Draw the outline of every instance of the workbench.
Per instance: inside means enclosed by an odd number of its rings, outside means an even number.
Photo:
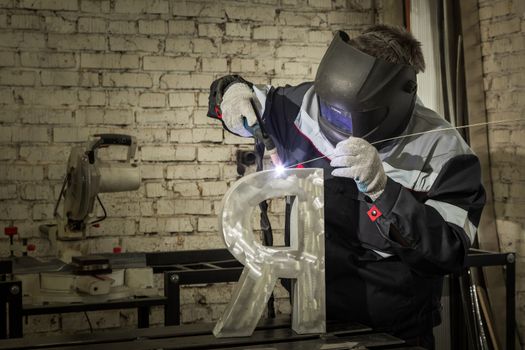
[[[238,280],[243,268],[226,249],[210,250],[142,253],[133,253],[111,256],[112,264],[118,268],[126,267],[132,261],[134,267],[151,267],[155,273],[164,273],[164,296],[89,304],[35,305],[22,305],[22,282],[5,277],[0,283],[0,338],[18,338],[23,336],[22,317],[34,315],[128,308],[137,308],[138,329],[121,333],[111,332],[110,343],[119,342],[125,350],[140,349],[150,349],[146,347],[128,347],[127,342],[138,337],[147,339],[146,343],[153,342],[170,343],[171,348],[180,349],[169,342],[184,343],[165,336],[171,336],[172,326],[180,324],[180,286],[206,283],[233,282]],[[504,266],[506,274],[506,330],[507,350],[514,350],[514,342],[508,341],[514,337],[515,327],[515,255],[511,253],[498,253],[470,250],[465,267]],[[450,332],[447,337],[450,341],[450,349],[464,349],[468,336],[463,319],[461,299],[459,295],[458,276],[452,278],[451,296]],[[164,327],[160,328],[148,329],[150,309],[153,306],[164,306],[165,313]],[[299,344],[318,341],[317,346],[322,339],[318,337],[314,339],[294,339],[292,344],[273,345],[266,349],[310,349]],[[83,336],[47,338],[42,342],[47,344],[48,339],[55,339],[51,346],[65,344],[71,339],[82,342]],[[12,268],[8,265],[4,272],[0,263],[0,274],[10,274]],[[201,328],[199,337],[206,335]],[[208,345],[196,348],[213,348]],[[62,350],[68,347],[54,347]],[[0,347],[0,349],[10,349],[10,347]],[[96,344],[97,350],[103,350]],[[189,341],[194,338],[184,338]],[[22,338],[19,344],[24,344]],[[0,345],[5,343],[0,339]],[[179,347],[183,349],[193,347]],[[37,339],[32,336],[30,340]],[[85,349],[91,348],[86,345]]]
[[[278,318],[262,320],[251,337],[223,338],[217,338],[212,335],[213,323],[176,326],[167,326],[155,328],[108,331],[85,334],[47,336],[39,337],[33,336],[26,339],[10,339],[0,341],[0,350],[44,349],[49,350],[110,350],[123,349],[127,350],[172,349],[219,349],[303,350],[369,349],[391,349],[420,350],[424,348],[405,346],[403,340],[384,333],[378,333],[367,327],[359,324],[329,324],[325,334],[307,334],[299,335],[290,328],[290,318]]]

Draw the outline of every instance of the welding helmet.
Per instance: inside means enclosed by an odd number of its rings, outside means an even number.
[[[415,69],[408,65],[391,63],[371,56],[353,47],[346,32],[338,31],[321,61],[315,78],[314,89],[319,99],[320,111],[319,125],[322,132],[331,143],[335,144],[352,136],[364,138],[369,142],[375,142],[398,135],[406,128],[414,107],[417,87]]]

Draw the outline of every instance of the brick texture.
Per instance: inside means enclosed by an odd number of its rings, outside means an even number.
[[[501,251],[516,252],[518,256],[516,267],[517,311],[518,329],[522,340],[525,335],[525,274],[525,246],[523,242],[525,231],[525,171],[523,166],[525,159],[525,124],[523,120],[525,112],[525,35],[525,17],[518,10],[519,6],[517,2],[509,0],[493,1],[479,1],[480,26],[481,32],[486,107],[489,120],[521,119],[521,123],[499,124],[489,130],[490,154],[497,227]]]
[[[136,161],[143,181],[138,192],[101,194],[109,217],[97,227],[89,227],[86,241],[62,242],[63,246],[86,253],[109,252],[117,245],[130,252],[217,248],[224,246],[217,232],[217,215],[223,195],[236,178],[235,149],[250,148],[253,140],[240,138],[223,131],[220,123],[206,117],[209,86],[216,77],[231,73],[241,74],[257,83],[293,83],[311,79],[318,61],[332,38],[332,32],[342,26],[356,32],[374,21],[374,10],[368,1],[292,0],[274,1],[262,0],[180,1],[158,0],[0,0],[0,200],[0,222],[3,226],[18,225],[23,236],[43,247],[32,254],[43,255],[49,252],[49,244],[39,237],[38,225],[53,222],[53,210],[65,173],[71,147],[84,144],[94,133],[127,133],[138,138]],[[217,319],[231,293],[231,285],[183,289],[182,322],[211,321]],[[24,325],[25,333],[86,330],[85,314],[30,317]],[[94,328],[135,327],[136,313],[123,309],[119,312],[88,312]],[[495,50],[501,50],[497,39],[513,40],[516,50],[523,50],[523,43],[514,37],[518,27],[515,19],[508,18],[488,33]],[[282,242],[282,213],[272,210],[277,242]],[[514,82],[523,88],[522,80],[512,76],[491,83],[504,89]],[[278,295],[278,313],[290,313],[282,292]],[[126,156],[121,150],[100,153],[111,161]],[[519,93],[507,101],[509,111],[517,112],[512,102],[523,98]],[[152,323],[162,323],[162,310],[152,312]],[[492,63],[521,66],[503,54],[504,61]],[[524,139],[522,134],[509,132],[508,141]],[[0,255],[8,253],[6,240],[0,240]]]

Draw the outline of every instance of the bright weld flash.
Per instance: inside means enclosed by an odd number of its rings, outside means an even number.
[[[282,165],[276,165],[274,169],[278,176],[279,175],[280,175],[284,173],[285,167]]]

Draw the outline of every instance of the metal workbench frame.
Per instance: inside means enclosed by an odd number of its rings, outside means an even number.
[[[172,252],[159,252],[145,253],[147,267],[151,267],[154,273],[164,273],[164,296],[139,298],[110,301],[99,303],[33,305],[27,306],[22,305],[23,295],[21,282],[5,277],[0,282],[0,339],[23,337],[23,317],[37,315],[124,309],[137,309],[137,328],[149,328],[149,316],[151,307],[158,306],[164,306],[164,324],[168,326],[180,324],[180,286],[185,285],[191,285],[207,283],[235,282],[239,279],[243,266],[225,249],[212,249],[210,250],[203,250]],[[10,271],[2,271],[6,274]]]
[[[233,282],[237,281],[244,267],[225,249],[213,249],[203,250],[172,252],[159,252],[145,253],[147,266],[153,268],[154,273],[164,273],[164,297],[156,297],[88,304],[53,305],[35,306],[22,306],[21,282],[12,280],[6,280],[0,281],[0,297],[4,302],[0,304],[0,338],[14,338],[22,336],[22,316],[86,311],[136,308],[138,313],[138,328],[145,328],[149,326],[149,311],[152,306],[164,306],[164,322],[166,326],[180,325],[180,286],[210,283]],[[465,267],[504,266],[506,273],[506,316],[507,324],[506,337],[508,350],[514,350],[515,322],[515,253],[497,253],[474,250],[470,250]]]
[[[161,253],[155,253],[147,256],[148,266],[152,266],[155,273],[164,272],[164,294],[173,306],[172,310],[180,310],[180,287],[183,285],[191,285],[209,283],[237,282],[243,270],[243,266],[225,249],[196,251],[194,256],[189,252]],[[164,317],[165,325],[180,325],[180,312],[165,313]]]
[[[424,350],[419,347],[406,346],[403,340],[384,333],[375,332],[368,327],[355,323],[327,323],[327,333],[298,334],[291,329],[291,322],[289,317],[279,318],[261,320],[251,337],[235,337],[217,338],[212,335],[213,324],[208,323],[177,326],[169,326],[135,330],[116,330],[108,332],[99,332],[92,334],[37,336],[30,339],[10,339],[0,342],[0,350],[26,350],[30,349],[65,350],[90,350],[94,349],[103,350],[125,349],[132,350],[172,349],[180,350],[215,349],[245,350],[252,347],[280,350],[300,349],[305,350],[317,350],[328,344],[334,349],[334,344],[340,344],[340,348],[357,343],[368,348],[407,350]]]
[[[465,263],[467,268],[474,267],[479,267],[500,266],[504,267],[505,275],[506,299],[506,350],[515,350],[516,326],[516,319],[515,315],[516,299],[515,294],[516,278],[515,273],[516,269],[515,265],[516,259],[515,253],[511,252],[505,253],[493,252],[489,252],[475,249],[471,249],[468,255]]]

